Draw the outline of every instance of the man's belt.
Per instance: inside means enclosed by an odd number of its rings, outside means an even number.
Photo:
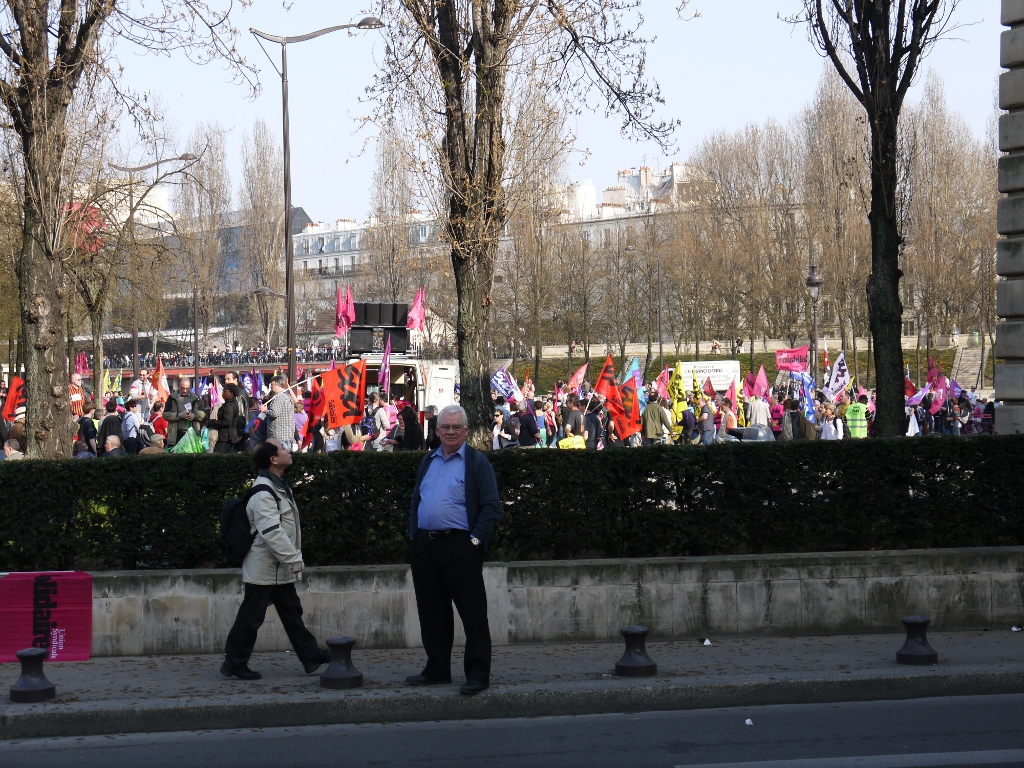
[[[469,534],[469,531],[464,529],[446,529],[442,530],[423,530],[422,532],[426,534],[429,539],[436,539],[456,535]]]

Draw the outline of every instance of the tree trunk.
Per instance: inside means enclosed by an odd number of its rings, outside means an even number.
[[[869,217],[872,241],[872,269],[866,288],[874,358],[877,396],[875,423],[878,437],[899,437],[905,435],[905,401],[903,391],[903,356],[901,338],[903,308],[899,295],[899,281],[903,274],[898,265],[901,240],[896,206],[897,168],[897,115],[886,94],[878,94],[875,112],[871,117],[872,149],[872,197]]]
[[[48,242],[40,213],[32,194],[25,193],[23,231],[19,279],[19,297],[22,310],[23,348],[27,400],[26,427],[27,456],[31,458],[58,458],[71,456],[74,433],[70,417],[66,373],[68,369],[67,350],[64,341],[65,329],[64,302],[68,289],[59,257],[44,250],[43,243]],[[26,162],[36,167],[28,167],[25,174],[31,178],[43,176],[49,181],[62,153],[51,159],[40,156],[45,154],[27,146]]]
[[[69,306],[66,315],[67,348],[68,366],[68,378],[74,373],[75,349],[74,338],[73,321],[71,307]],[[72,304],[69,300],[69,305]]]
[[[91,329],[93,338],[94,359],[101,362],[104,358],[104,349],[102,331],[102,313],[96,313],[90,312]],[[102,364],[94,364],[93,379],[94,398],[97,398],[96,403],[98,409],[103,401],[104,395],[105,397]]]

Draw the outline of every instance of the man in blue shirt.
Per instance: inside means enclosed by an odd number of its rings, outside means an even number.
[[[410,510],[411,566],[423,644],[428,657],[423,673],[406,677],[407,683],[415,686],[451,683],[451,655],[454,638],[453,602],[459,612],[466,634],[464,666],[467,681],[459,690],[466,695],[477,695],[489,686],[491,646],[487,612],[487,602],[482,573],[483,558],[495,524],[503,516],[494,471],[484,454],[465,444],[469,432],[465,410],[454,404],[443,409],[437,418],[437,433],[442,446],[427,455],[418,467]]]

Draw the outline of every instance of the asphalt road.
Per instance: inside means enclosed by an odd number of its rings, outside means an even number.
[[[897,701],[802,705],[530,719],[328,726],[51,739],[0,743],[0,767],[15,768],[142,766],[146,768],[300,766],[379,766],[523,768],[620,768],[713,766],[717,768],[919,768],[934,766],[1024,766],[1024,694]]]

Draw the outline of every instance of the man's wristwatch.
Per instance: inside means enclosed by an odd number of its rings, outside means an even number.
[[[471,537],[470,540],[471,544],[475,547],[479,547],[480,543],[480,540],[476,537]]]

